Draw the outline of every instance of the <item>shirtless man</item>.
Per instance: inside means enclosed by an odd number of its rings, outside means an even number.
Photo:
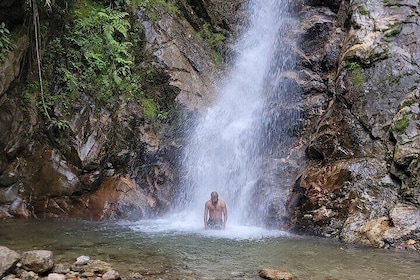
[[[205,203],[204,216],[204,224],[206,231],[208,228],[213,229],[225,229],[226,224],[227,220],[227,209],[226,205],[224,201],[218,198],[218,193],[214,191],[211,194],[211,199]]]

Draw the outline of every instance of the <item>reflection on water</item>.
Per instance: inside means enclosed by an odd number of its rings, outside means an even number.
[[[380,279],[420,279],[420,253],[412,251],[392,251],[379,249],[361,248],[323,239],[297,237],[280,231],[269,231],[264,229],[244,227],[232,227],[224,231],[205,231],[199,228],[183,228],[177,229],[175,224],[167,220],[132,222],[104,223],[72,221],[31,221],[5,220],[0,222],[0,244],[15,250],[48,249],[54,252],[56,262],[74,262],[78,256],[85,255],[108,262],[125,277],[131,273],[148,271],[157,274],[156,279],[181,279],[185,277],[196,278],[205,277],[221,279],[255,279],[260,268],[276,268],[288,271],[303,279],[367,279],[371,280]]]

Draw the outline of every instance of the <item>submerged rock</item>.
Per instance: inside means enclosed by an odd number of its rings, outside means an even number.
[[[283,270],[269,269],[263,269],[259,271],[259,276],[265,279],[276,280],[296,280],[297,278],[296,276],[288,272]]]

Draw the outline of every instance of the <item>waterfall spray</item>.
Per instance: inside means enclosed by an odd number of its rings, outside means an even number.
[[[248,5],[249,17],[249,26],[240,37],[235,47],[237,55],[225,80],[220,82],[217,99],[213,105],[199,119],[190,136],[190,140],[184,152],[183,167],[184,171],[179,204],[188,214],[187,220],[196,223],[202,223],[204,204],[209,198],[212,191],[218,191],[219,197],[227,202],[230,223],[241,225],[260,225],[267,214],[267,204],[276,191],[282,191],[272,182],[267,184],[266,177],[275,177],[279,175],[267,174],[266,156],[276,157],[285,149],[290,137],[288,131],[297,118],[297,110],[290,110],[289,106],[296,98],[281,81],[280,74],[294,65],[289,47],[284,43],[283,36],[290,21],[287,10],[288,1],[280,0],[251,0]],[[279,150],[278,144],[284,144]]]

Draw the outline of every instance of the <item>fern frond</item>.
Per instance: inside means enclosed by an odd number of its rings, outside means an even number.
[[[98,11],[97,14],[98,17],[103,19],[107,20],[109,19],[109,15],[104,11],[106,10],[100,10],[102,11]]]
[[[128,21],[120,19],[118,19],[112,22],[112,26],[114,27],[117,32],[121,33],[124,37],[125,38],[127,38],[127,34],[128,30],[130,27],[130,25]]]
[[[104,24],[102,28],[104,33],[108,33],[112,35],[114,33],[114,29],[115,30],[113,25],[106,24],[105,26]]]
[[[113,81],[114,81],[116,85],[120,85],[122,82],[122,78],[119,76],[117,71],[114,71],[112,77],[113,77]]]

